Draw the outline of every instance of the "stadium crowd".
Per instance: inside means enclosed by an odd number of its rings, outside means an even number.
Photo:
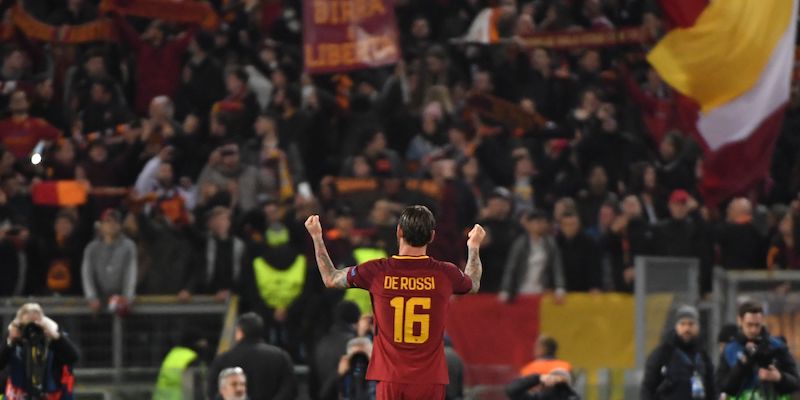
[[[18,32],[3,46],[0,73],[0,222],[0,296],[83,295],[95,311],[111,299],[123,305],[144,294],[194,295],[241,296],[243,308],[263,317],[267,341],[285,348],[295,361],[308,362],[310,348],[335,325],[333,307],[345,294],[324,288],[315,271],[313,250],[301,223],[312,213],[322,214],[332,258],[340,267],[395,252],[396,217],[406,204],[428,204],[439,222],[431,256],[463,263],[465,230],[477,221],[487,229],[488,238],[481,254],[485,268],[481,289],[509,302],[518,294],[632,290],[635,255],[691,256],[702,260],[702,291],[709,292],[712,264],[732,269],[797,269],[800,258],[795,242],[800,212],[797,135],[789,135],[800,120],[797,95],[789,106],[769,181],[719,208],[705,208],[696,188],[702,173],[702,152],[681,127],[674,95],[643,60],[647,44],[576,50],[526,49],[514,38],[525,33],[644,26],[655,38],[664,31],[657,7],[645,1],[502,1],[501,44],[490,46],[455,43],[487,1],[396,1],[403,61],[393,66],[349,73],[311,76],[303,72],[299,0],[277,2],[211,1],[224,20],[219,30],[112,14],[120,41],[68,45],[35,41]],[[470,112],[466,99],[475,94],[496,96],[555,123],[527,132]],[[81,24],[99,17],[96,1],[89,0],[23,2],[32,16],[55,25]],[[88,203],[75,207],[42,206],[32,195],[37,185],[76,180],[89,190]],[[0,11],[7,13],[14,2],[1,2]]]

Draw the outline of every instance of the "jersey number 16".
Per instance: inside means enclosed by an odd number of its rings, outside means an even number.
[[[431,298],[425,297],[412,297],[407,300],[402,297],[395,297],[389,302],[394,311],[394,342],[399,343],[404,343],[419,344],[424,343],[428,340],[430,327],[430,316],[426,314],[417,314],[417,307],[428,311],[431,307]],[[414,334],[414,324],[419,323],[419,334]]]

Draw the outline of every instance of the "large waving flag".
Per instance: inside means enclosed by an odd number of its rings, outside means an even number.
[[[770,0],[768,5],[762,0],[724,0],[712,1],[705,6],[706,0],[682,0],[679,4],[700,12],[691,25],[678,22],[679,27],[669,32],[648,55],[649,62],[673,88],[696,103],[699,109],[695,131],[706,151],[703,180],[700,185],[701,192],[708,203],[714,205],[732,196],[743,193],[767,176],[775,144],[789,97],[793,66],[797,13],[797,0]],[[684,15],[686,20],[691,21],[691,16]]]

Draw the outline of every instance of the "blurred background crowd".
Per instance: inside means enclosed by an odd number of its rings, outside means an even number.
[[[194,295],[241,296],[243,311],[254,311],[265,319],[267,341],[287,349],[295,361],[305,362],[309,349],[332,326],[332,306],[346,294],[322,288],[302,223],[310,214],[321,213],[332,258],[340,267],[395,252],[395,221],[405,204],[427,204],[438,218],[432,256],[463,263],[465,230],[477,221],[487,229],[482,290],[510,302],[518,294],[606,291],[630,292],[634,284],[633,261],[636,255],[690,256],[701,259],[701,291],[710,292],[711,265],[732,269],[797,269],[800,257],[795,245],[799,179],[798,104],[793,96],[776,151],[770,180],[716,208],[705,207],[696,189],[702,173],[702,152],[692,137],[682,130],[674,94],[644,61],[648,43],[593,49],[563,50],[523,48],[515,37],[538,32],[644,26],[654,42],[665,31],[655,3],[630,0],[547,0],[490,2],[483,0],[395,1],[403,61],[396,65],[348,73],[308,76],[303,69],[300,1],[210,1],[224,23],[216,30],[110,13],[120,41],[72,45],[34,41],[17,32],[3,42],[0,75],[0,271],[0,296],[84,295],[92,308],[99,311],[110,298],[122,305],[143,294]],[[91,22],[102,14],[93,0],[42,0],[23,2],[29,14],[58,27]],[[471,112],[466,99],[475,94],[496,96],[551,122],[527,132]],[[503,41],[490,47],[451,40],[463,36],[476,14],[487,6],[502,6],[497,26]],[[78,181],[90,197],[81,206],[59,207],[36,202],[36,187],[50,183],[58,196],[70,197],[66,181]],[[6,16],[15,2],[2,0],[0,10]]]

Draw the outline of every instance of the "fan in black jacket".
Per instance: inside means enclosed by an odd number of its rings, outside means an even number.
[[[641,389],[641,400],[685,400],[694,398],[692,391],[693,380],[698,379],[702,381],[703,392],[702,399],[707,400],[717,399],[714,383],[714,369],[710,358],[704,350],[700,349],[699,340],[699,315],[696,309],[690,306],[682,306],[677,311],[675,328],[667,334],[663,343],[654,350],[647,359],[644,378]]]
[[[263,320],[256,313],[246,313],[239,317],[236,328],[236,336],[237,344],[229,351],[220,355],[214,360],[209,368],[208,376],[213,377],[217,376],[223,369],[237,366],[243,369],[247,378],[247,390],[249,399],[294,400],[297,395],[297,385],[294,375],[293,365],[288,354],[279,348],[264,343],[262,339],[263,327]],[[218,392],[218,381],[214,379],[208,379],[208,392],[209,398],[214,398]]]

